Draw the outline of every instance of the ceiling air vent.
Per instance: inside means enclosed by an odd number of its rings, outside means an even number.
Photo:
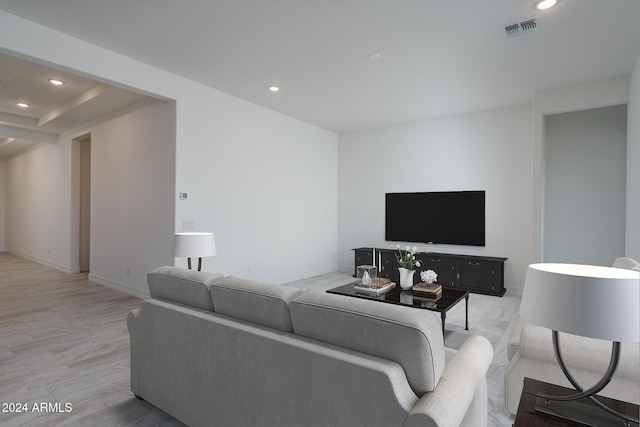
[[[505,26],[505,32],[507,37],[510,38],[537,31],[537,26],[535,18],[531,18],[526,20]]]

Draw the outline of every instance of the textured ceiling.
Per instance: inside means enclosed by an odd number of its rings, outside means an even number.
[[[640,53],[640,0],[562,0],[556,8],[543,12],[533,10],[533,0],[273,0],[186,0],[173,2],[144,0],[1,0],[0,9],[205,84],[241,98],[336,132],[353,130],[530,102],[535,91],[581,82],[597,80],[628,74]],[[513,38],[506,38],[503,26],[536,16],[538,31]],[[281,91],[274,94],[266,89],[270,84],[280,85]],[[370,53],[379,53],[382,57],[375,62],[368,59]]]

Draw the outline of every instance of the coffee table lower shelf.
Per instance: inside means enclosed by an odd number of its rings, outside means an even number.
[[[443,337],[445,332],[445,328],[446,314],[451,308],[464,299],[465,301],[465,330],[469,330],[468,323],[468,308],[469,292],[465,290],[456,289],[443,286],[442,296],[438,301],[431,304],[423,304],[423,301],[413,297],[412,291],[404,291],[398,287],[382,295],[372,295],[356,292],[355,282],[328,290],[325,292],[346,296],[366,299],[380,302],[405,306],[439,312],[441,316]]]

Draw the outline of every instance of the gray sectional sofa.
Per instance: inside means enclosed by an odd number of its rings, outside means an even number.
[[[162,267],[147,275],[151,298],[142,302],[140,308],[130,313],[127,320],[131,343],[131,391],[189,426],[487,426],[487,391],[486,374],[493,356],[492,347],[484,337],[470,336],[458,351],[445,348],[438,317],[432,312],[325,293],[262,283],[172,267]]]

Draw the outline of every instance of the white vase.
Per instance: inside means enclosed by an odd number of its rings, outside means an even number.
[[[409,270],[405,268],[399,267],[400,281],[400,287],[404,290],[411,290],[413,286],[413,276],[415,272],[414,270]]]

